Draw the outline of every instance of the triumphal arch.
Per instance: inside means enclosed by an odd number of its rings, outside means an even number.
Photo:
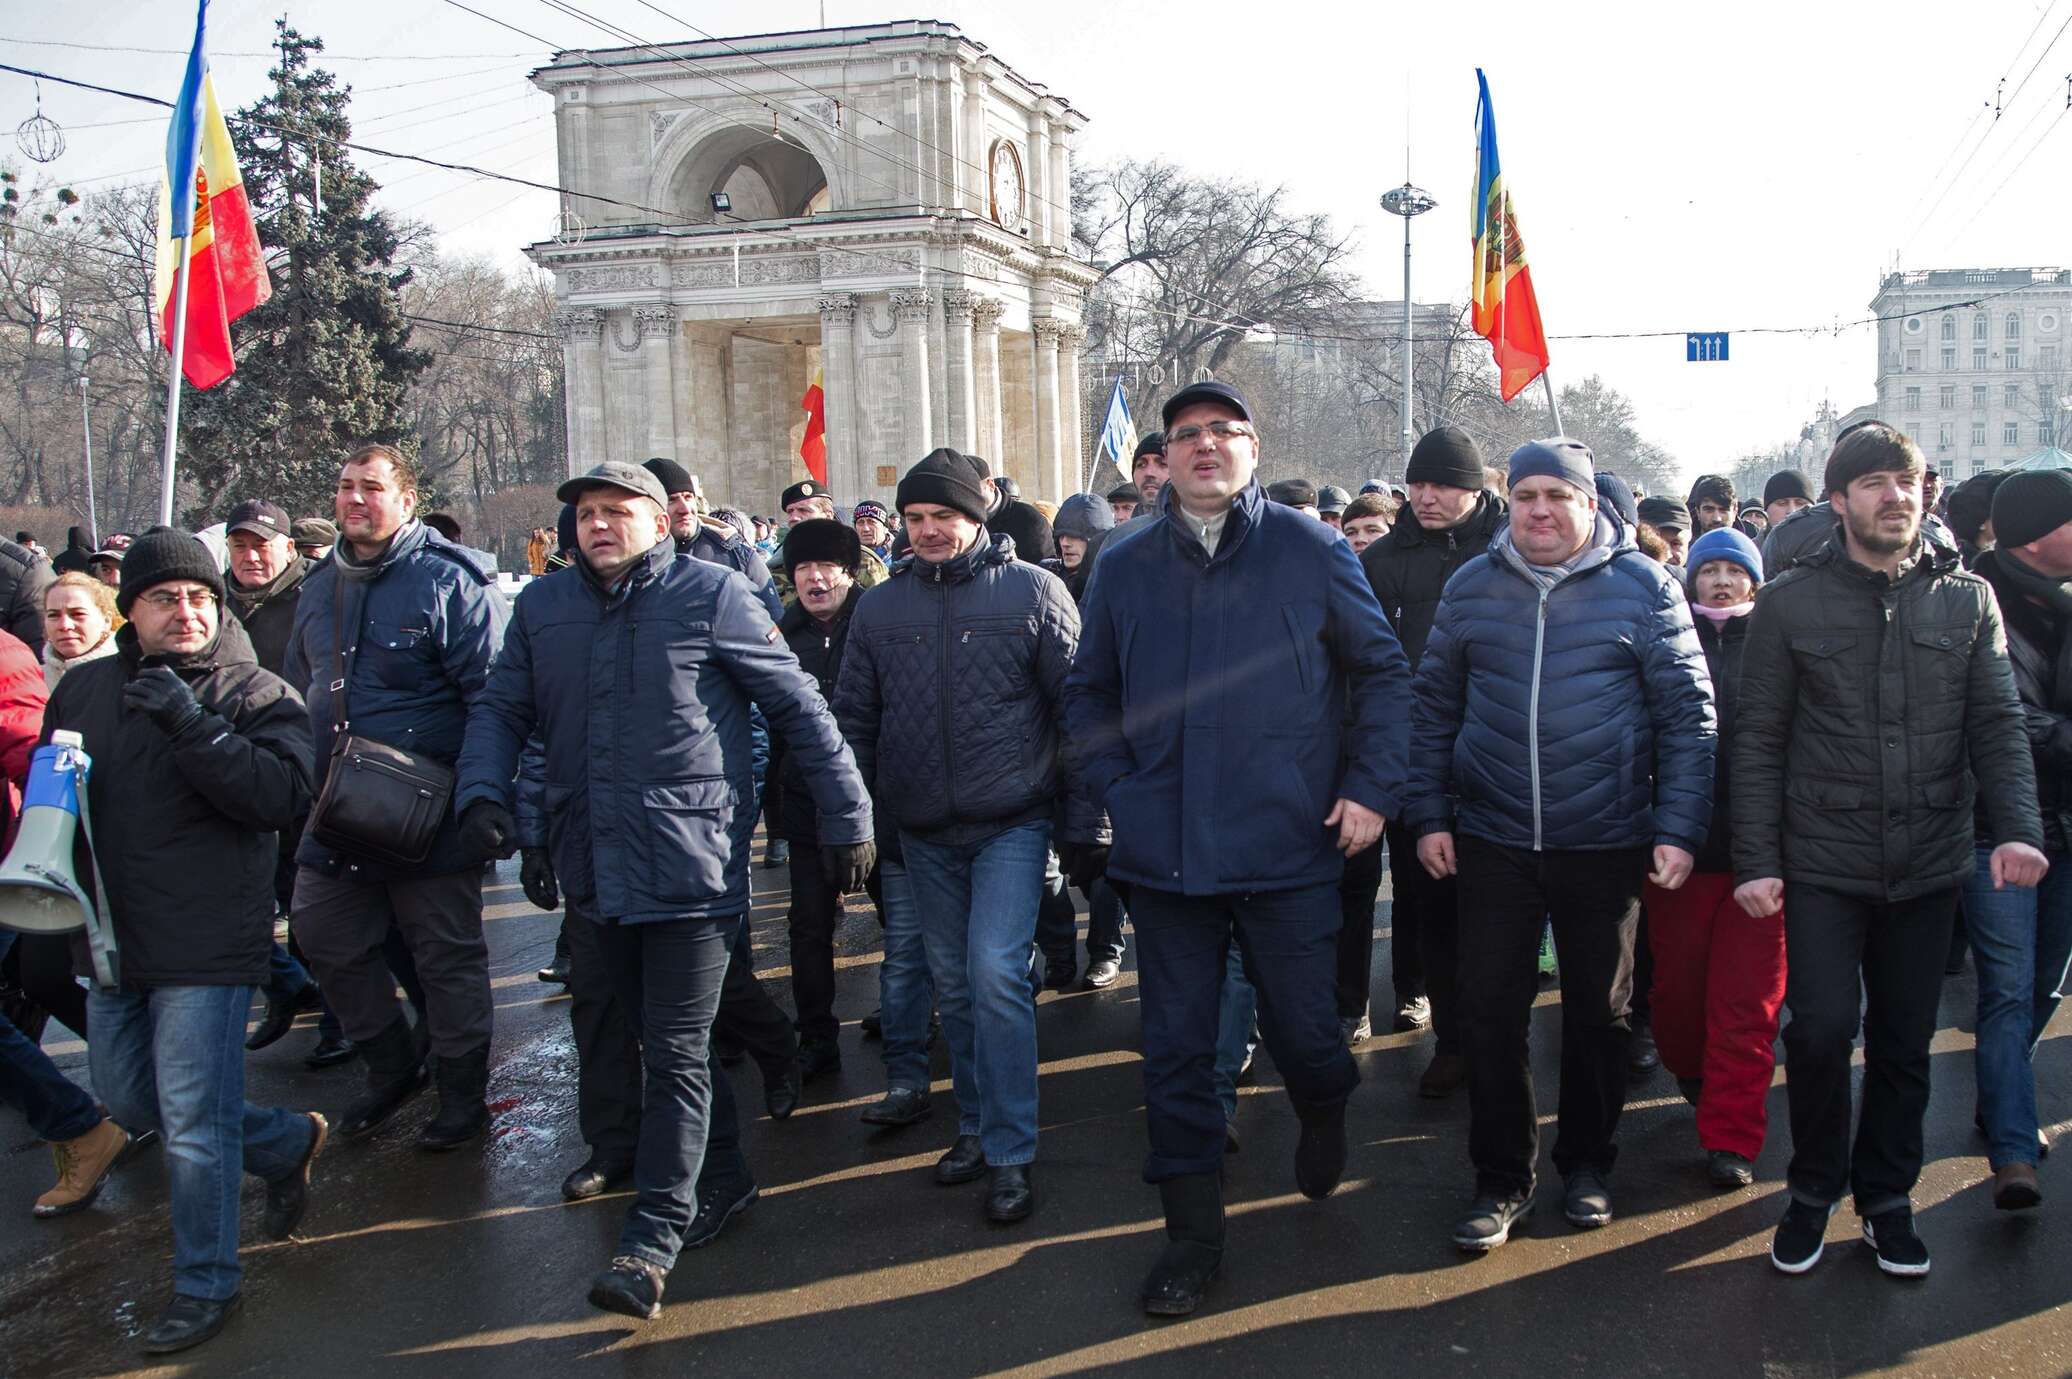
[[[1070,246],[1071,145],[1086,117],[946,22],[906,22],[560,54],[531,78],[554,98],[565,228],[526,252],[554,276],[564,354],[571,473],[605,460],[671,456],[701,477],[712,500],[766,513],[806,470],[799,454],[808,414],[800,406],[817,375],[824,391],[828,484],[844,505],[866,495],[890,499],[899,472],[938,445],[980,454],[1021,483],[1025,497],[1060,498],[1077,487],[1089,419],[1080,415],[1081,308],[1097,274]]]

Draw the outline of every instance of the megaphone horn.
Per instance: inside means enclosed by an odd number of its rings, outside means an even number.
[[[79,734],[61,731],[33,755],[16,841],[0,866],[0,927],[31,934],[65,934],[85,929],[93,955],[96,978],[104,988],[115,986],[115,952],[113,934],[75,874],[72,860],[84,806],[82,791],[91,764]]]

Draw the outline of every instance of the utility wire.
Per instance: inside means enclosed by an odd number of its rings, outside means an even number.
[[[322,56],[331,61],[444,61],[521,58],[535,56],[529,53],[488,53],[420,54],[403,52],[357,55],[325,52]],[[188,57],[190,50],[186,48],[171,49],[118,45],[107,45],[1,36],[0,43],[11,43],[29,46],[46,46],[95,51]],[[260,50],[209,50],[210,57],[277,58],[281,52],[277,47]]]

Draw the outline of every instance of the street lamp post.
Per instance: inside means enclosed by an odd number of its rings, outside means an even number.
[[[1412,418],[1412,372],[1413,320],[1411,290],[1411,221],[1413,217],[1433,209],[1437,202],[1427,193],[1407,182],[1402,186],[1385,192],[1379,200],[1384,209],[1404,218],[1404,277],[1401,363],[1403,372],[1402,426],[1400,463],[1406,471],[1414,441]]]
[[[84,449],[84,467],[90,543],[93,549],[99,549],[93,484],[89,394],[89,376],[82,374],[77,381],[82,407],[82,434]]]

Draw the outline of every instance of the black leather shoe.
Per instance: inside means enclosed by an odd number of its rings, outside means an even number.
[[[765,1085],[765,1103],[767,1112],[772,1119],[783,1120],[792,1115],[800,1101],[803,1073],[800,1061],[794,1058],[779,1075],[767,1079]]]
[[[880,1101],[865,1109],[859,1118],[865,1123],[882,1126],[907,1126],[926,1118],[933,1112],[929,1090],[905,1087],[893,1087]]]
[[[337,1126],[338,1133],[351,1140],[370,1134],[430,1083],[425,1051],[405,1019],[399,1015],[391,1026],[356,1050],[367,1064],[367,1096],[348,1110]]]
[[[760,1196],[758,1186],[751,1182],[744,1186],[720,1185],[708,1189],[701,1186],[697,1193],[700,1208],[682,1238],[682,1249],[700,1249],[716,1240],[729,1221],[752,1206]]]
[[[357,1052],[354,1042],[340,1034],[333,1036],[320,1036],[319,1042],[303,1059],[305,1066],[312,1069],[319,1069],[334,1066],[351,1060]]]
[[[938,1184],[949,1186],[974,1181],[985,1174],[986,1168],[980,1137],[976,1135],[959,1135],[951,1149],[939,1159],[934,1171]]]
[[[633,1163],[601,1160],[594,1155],[564,1179],[561,1189],[564,1200],[578,1201],[596,1197],[613,1187],[630,1180],[633,1172]]]
[[[842,1059],[838,1046],[830,1042],[816,1042],[802,1044],[797,1064],[801,1083],[810,1082],[820,1077],[839,1071]]]
[[[114,1161],[114,1167],[120,1167],[140,1157],[151,1149],[160,1146],[162,1142],[161,1132],[155,1129],[148,1129],[131,1134],[127,1143]]]
[[[863,1039],[882,1039],[882,1013],[880,1009],[860,1019],[859,1024]]]
[[[141,1349],[147,1354],[166,1354],[186,1350],[208,1341],[221,1331],[230,1315],[241,1304],[241,1294],[217,1301],[176,1293],[171,1303],[146,1333]]]
[[[556,960],[549,966],[538,970],[537,979],[542,983],[567,987],[572,979],[568,961],[557,956]]]
[[[283,996],[268,991],[264,1014],[258,1026],[247,1038],[245,1045],[246,1051],[256,1051],[266,1048],[286,1035],[292,1027],[298,1011],[302,1008],[303,991],[297,991],[293,996]]]
[[[1092,963],[1087,970],[1085,977],[1085,983],[1088,989],[1099,990],[1114,984],[1119,978],[1122,969],[1119,961],[1112,959],[1102,959]]]
[[[1061,991],[1070,989],[1078,977],[1076,958],[1046,962],[1043,986],[1048,989]]]
[[[594,1276],[587,1298],[595,1307],[650,1321],[658,1316],[664,1285],[661,1271],[646,1261],[630,1256],[616,1256],[607,1269]]]
[[[266,1235],[273,1241],[283,1241],[289,1238],[305,1214],[308,1197],[308,1187],[312,1165],[328,1140],[329,1128],[324,1116],[314,1113],[306,1113],[313,1128],[310,1143],[300,1162],[288,1175],[267,1185],[263,1223]]]
[[[1343,1176],[1347,1155],[1344,1102],[1329,1108],[1297,1107],[1302,1129],[1295,1155],[1296,1182],[1303,1195],[1317,1201],[1326,1198],[1333,1192]]]
[[[1662,1066],[1656,1041],[1648,1024],[1635,1022],[1629,1047],[1628,1070],[1630,1080],[1646,1079]]]
[[[1023,1220],[1033,1212],[1033,1192],[1028,1165],[998,1166],[991,1169],[991,1182],[984,1209],[987,1219],[995,1223],[1006,1224]]]

